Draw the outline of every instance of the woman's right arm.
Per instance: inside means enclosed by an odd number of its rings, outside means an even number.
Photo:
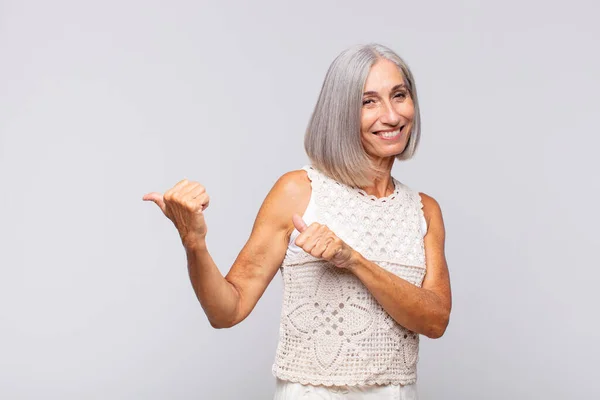
[[[228,274],[224,278],[214,262],[206,246],[206,228],[202,212],[208,204],[208,197],[197,196],[195,202],[190,199],[195,189],[186,189],[184,194],[173,198],[173,194],[168,192],[171,200],[165,199],[165,203],[179,202],[177,206],[171,204],[171,207],[161,206],[155,193],[144,196],[144,200],[151,200],[158,204],[165,213],[175,224],[179,231],[187,255],[189,276],[197,297],[212,326],[216,328],[225,328],[233,326],[245,319],[253,309],[276,273],[284,258],[291,234],[294,228],[291,217],[295,214],[303,215],[309,200],[311,188],[305,171],[300,170],[287,173],[278,180],[265,199],[259,211],[249,239],[237,257]],[[188,207],[188,212],[172,212],[169,217],[168,210]],[[200,185],[187,182],[184,186],[190,184]]]

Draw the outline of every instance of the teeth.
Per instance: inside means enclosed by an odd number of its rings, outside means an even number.
[[[396,136],[400,133],[400,129],[397,130],[389,132],[382,132],[378,133],[381,134],[379,135],[385,138],[391,138]]]

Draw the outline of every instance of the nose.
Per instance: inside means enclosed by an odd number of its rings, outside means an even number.
[[[383,102],[384,105],[381,110],[380,121],[387,125],[393,126],[397,126],[400,122],[401,117],[399,113],[395,109],[392,104],[387,102]]]

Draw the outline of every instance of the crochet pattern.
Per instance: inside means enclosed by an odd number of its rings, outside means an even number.
[[[280,269],[284,284],[284,297],[281,318],[279,341],[273,371],[274,375],[282,379],[312,385],[328,385],[408,384],[416,382],[419,336],[396,323],[352,273],[303,252],[296,254],[288,252]],[[420,225],[422,214],[422,203],[418,193],[394,179],[395,189],[392,195],[382,198],[370,196],[361,190],[340,183],[309,167],[304,167],[312,184],[312,195],[315,201],[317,221],[328,226],[334,233],[366,258],[420,288],[425,274],[425,262],[424,245]]]

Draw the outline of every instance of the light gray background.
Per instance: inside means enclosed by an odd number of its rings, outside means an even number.
[[[225,274],[248,236],[257,209],[279,175],[308,163],[303,150],[303,133],[329,63],[344,47],[374,41],[390,46],[405,58],[415,74],[422,107],[422,145],[414,160],[395,166],[394,173],[399,180],[438,199],[445,217],[454,306],[448,330],[441,340],[422,339],[418,382],[422,399],[598,399],[598,247],[598,185],[599,27],[595,24],[600,8],[594,1],[411,2],[321,1],[285,2],[128,1],[30,1],[0,0],[0,399],[269,399],[275,384],[270,371],[276,345],[281,296],[281,279],[278,274],[250,317],[232,330],[212,330],[196,300],[188,280],[184,252],[175,229],[154,204],[140,200],[147,191],[164,191],[184,177],[204,183],[213,200],[207,213],[210,251]]]

